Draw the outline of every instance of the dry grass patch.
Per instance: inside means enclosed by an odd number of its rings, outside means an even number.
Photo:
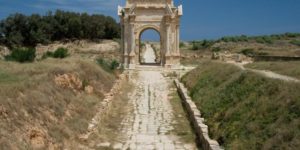
[[[121,134],[122,126],[121,124],[123,120],[126,116],[132,112],[133,108],[130,106],[129,99],[128,95],[133,89],[132,83],[129,81],[124,81],[121,85],[120,92],[116,95],[115,95],[111,105],[111,109],[110,109],[102,120],[98,127],[96,132],[92,133],[92,134],[88,140],[87,140],[90,146],[91,144],[93,148],[98,149],[105,149],[109,150],[112,149],[113,144],[119,143],[125,139],[128,138]],[[96,146],[101,143],[106,143],[106,142],[110,143],[110,147],[102,147]]]
[[[63,60],[48,59],[40,62],[21,64],[13,62],[8,62],[0,61],[0,102],[1,106],[6,113],[5,116],[0,113],[0,149],[21,149],[25,147],[27,149],[36,148],[32,143],[35,138],[29,136],[34,131],[39,131],[39,139],[43,140],[42,148],[49,147],[56,149],[68,148],[72,145],[78,145],[78,136],[86,130],[89,122],[96,112],[96,104],[100,102],[103,97],[104,93],[108,92],[112,86],[115,79],[113,75],[103,70],[94,62],[84,59],[68,58]],[[81,82],[85,81],[85,84],[91,85],[95,89],[93,93],[89,94],[82,90],[75,91],[70,88],[61,87],[54,82],[55,76],[68,73],[73,74],[77,74]]]
[[[191,127],[187,114],[184,109],[182,105],[182,102],[176,90],[174,84],[173,86],[172,84],[171,89],[174,89],[169,95],[171,106],[172,104],[172,108],[175,113],[174,114],[175,123],[173,125],[174,129],[170,132],[173,134],[181,138],[179,139],[186,144],[194,144],[196,140],[196,137]]]

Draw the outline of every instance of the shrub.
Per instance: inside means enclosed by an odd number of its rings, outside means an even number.
[[[145,47],[145,43],[143,42],[140,43],[140,48]]]
[[[111,62],[106,60],[102,58],[100,58],[96,60],[98,64],[102,67],[102,69],[106,70],[108,72],[112,72],[118,68],[119,64],[120,63],[116,60],[112,60]]]
[[[299,33],[285,33],[284,35],[287,37],[292,38],[299,37],[300,35]]]
[[[239,42],[248,41],[248,37],[246,35],[242,35],[240,36],[233,36],[223,37],[218,41],[229,42]]]
[[[253,49],[243,49],[243,51],[242,49],[240,53],[242,53],[242,54],[247,56],[251,56],[255,55],[255,53]]]
[[[212,49],[212,52],[217,52],[221,51],[221,48],[220,47],[216,47]]]
[[[271,37],[271,36],[257,36],[259,37],[254,37],[254,38],[257,43],[261,43],[264,44],[264,43],[273,44],[273,40],[276,39]]]
[[[110,69],[113,70],[117,69],[119,65],[119,62],[115,60],[112,61],[110,67],[111,65]]]
[[[300,41],[298,40],[292,40],[290,43],[294,45],[300,46]]]
[[[56,58],[64,58],[68,56],[69,54],[68,53],[68,49],[64,48],[59,48],[53,53],[53,57]]]
[[[201,41],[192,41],[192,50],[199,50],[204,48],[208,48],[212,46],[215,42],[216,41],[208,40],[205,40]]]
[[[4,58],[6,58],[6,60],[8,60],[15,61],[23,63],[26,62],[33,62],[36,56],[36,50],[33,48],[15,48],[17,49],[13,49],[12,53]]]
[[[206,48],[211,46],[211,42],[206,40],[204,40],[201,45],[202,47]]]
[[[59,48],[54,52],[47,51],[42,57],[44,59],[48,57],[57,58],[61,58],[61,59],[66,57],[69,56],[68,49],[64,48]]]
[[[179,47],[181,48],[185,47],[185,43],[184,42],[180,42]]]
[[[192,50],[199,50],[201,47],[201,43],[197,41],[193,41],[192,44]]]

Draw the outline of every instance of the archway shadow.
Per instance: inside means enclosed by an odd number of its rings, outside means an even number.
[[[161,63],[140,63],[140,65],[145,66],[162,66]]]

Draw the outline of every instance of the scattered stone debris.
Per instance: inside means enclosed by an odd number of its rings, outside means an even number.
[[[103,142],[105,143],[100,143],[96,145],[98,148],[107,148],[111,146],[112,145],[108,142]]]
[[[46,137],[45,135],[41,130],[33,128],[34,129],[30,129],[28,133],[28,136],[31,144],[33,148],[38,149],[44,148],[47,144]]]

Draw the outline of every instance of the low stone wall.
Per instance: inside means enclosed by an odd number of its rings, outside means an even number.
[[[300,61],[300,57],[284,56],[253,56],[253,60],[256,61]]]
[[[210,139],[208,132],[208,126],[204,124],[204,118],[201,118],[201,114],[194,102],[193,102],[188,94],[188,92],[184,85],[181,83],[176,79],[174,82],[175,82],[178,92],[182,100],[184,106],[189,116],[189,118],[192,123],[193,127],[195,131],[199,141],[198,142],[204,150],[223,150],[223,148],[221,148],[218,142],[214,140]]]

